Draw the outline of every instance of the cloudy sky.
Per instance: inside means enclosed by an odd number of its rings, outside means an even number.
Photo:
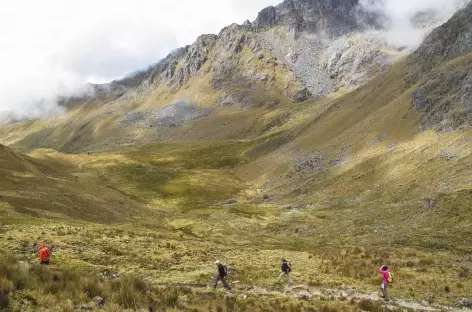
[[[86,82],[103,82],[122,77],[128,73],[145,67],[158,60],[175,48],[192,43],[201,33],[218,33],[221,28],[233,22],[241,23],[246,19],[254,19],[261,8],[273,4],[277,4],[280,0],[108,0],[17,0],[0,2],[0,111],[11,110],[23,113],[35,114],[36,106],[30,104],[34,99],[47,97],[59,91],[72,90]]]

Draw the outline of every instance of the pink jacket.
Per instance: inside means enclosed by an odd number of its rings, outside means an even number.
[[[381,266],[379,269],[379,273],[383,275],[383,284],[387,285],[389,284],[388,279],[390,270],[384,271]]]

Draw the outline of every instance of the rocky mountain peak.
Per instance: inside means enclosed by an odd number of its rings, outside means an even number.
[[[269,6],[261,11],[253,24],[255,30],[262,30],[277,26],[281,26],[298,31],[316,32],[323,31],[330,35],[337,35],[351,31],[360,27],[356,17],[358,0],[286,0],[277,6]]]

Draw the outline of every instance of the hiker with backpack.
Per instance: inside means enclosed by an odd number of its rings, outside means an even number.
[[[50,263],[50,259],[51,251],[44,243],[40,243],[39,248],[40,260],[40,264],[45,265],[49,265]]]
[[[291,285],[292,283],[291,275],[292,265],[284,258],[281,259],[282,263],[281,268],[281,272],[278,279],[278,281],[279,283],[282,278],[286,277],[287,279],[288,284]]]
[[[389,301],[388,289],[390,285],[393,281],[393,273],[389,270],[387,266],[384,265],[379,268],[379,273],[382,274],[383,279],[382,282],[381,286],[382,296],[386,301]]]
[[[221,281],[226,290],[231,290],[231,288],[226,281],[226,276],[227,278],[228,273],[226,265],[222,264],[218,259],[215,263],[216,264],[218,269],[218,273],[216,277],[215,276],[214,288],[216,289],[217,286],[220,281]]]

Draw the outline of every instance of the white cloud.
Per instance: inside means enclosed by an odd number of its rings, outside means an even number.
[[[381,12],[386,16],[385,25],[388,28],[387,37],[388,42],[394,46],[414,48],[420,44],[428,30],[414,27],[412,20],[417,13],[424,12],[434,12],[435,16],[438,20],[445,20],[451,17],[455,11],[470,0],[360,0],[361,5],[368,10],[375,12]]]
[[[175,48],[192,43],[201,33],[218,33],[221,28],[233,22],[242,23],[246,18],[253,19],[259,10],[268,5],[278,4],[279,0],[173,0],[41,0],[17,0],[15,1],[1,1],[0,6],[0,111],[12,111],[17,115],[35,117],[44,113],[57,112],[57,107],[52,100],[55,95],[66,90],[73,91],[87,81],[102,82],[122,77],[126,74],[145,67],[157,61]],[[40,105],[35,103],[39,99],[44,99]]]

